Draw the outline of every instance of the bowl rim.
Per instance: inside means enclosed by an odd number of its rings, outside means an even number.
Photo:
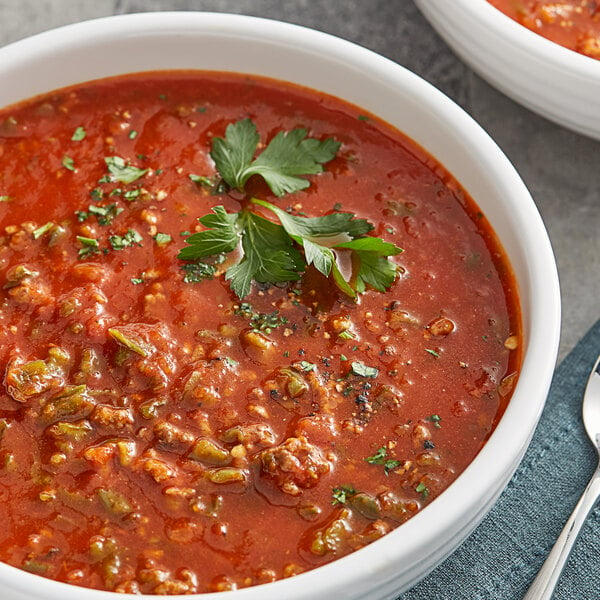
[[[545,62],[549,61],[560,68],[570,71],[583,78],[600,78],[600,61],[561,45],[551,40],[519,23],[485,0],[453,0],[463,12],[471,14],[486,27],[524,52],[531,53]],[[432,1],[430,0],[416,0],[420,3]]]
[[[45,44],[65,44],[72,36],[106,38],[111,27],[141,35],[155,35],[167,26],[188,31],[197,25],[213,27],[215,32],[252,32],[251,37],[268,34],[282,43],[308,45],[314,50],[327,51],[340,60],[351,60],[387,75],[392,83],[400,82],[427,98],[429,103],[467,129],[465,136],[468,142],[491,153],[495,167],[515,196],[524,202],[531,229],[540,243],[530,258],[529,272],[531,287],[545,289],[535,297],[544,309],[531,315],[530,329],[546,324],[546,332],[529,341],[523,362],[521,380],[517,385],[519,397],[533,394],[545,398],[549,387],[558,348],[560,328],[560,296],[555,262],[545,228],[529,193],[513,166],[487,133],[457,105],[429,83],[391,60],[349,41],[303,26],[263,18],[213,12],[159,11],[104,17],[56,28],[15,42],[0,49],[0,66],[5,56],[39,56]],[[532,405],[521,401],[518,406],[511,404],[483,448],[457,480],[420,512],[390,534],[358,551],[295,577],[239,590],[194,595],[200,600],[230,600],[259,596],[264,600],[274,600],[285,597],[291,600],[307,597],[306,590],[316,590],[325,597],[339,592],[340,582],[335,575],[342,573],[345,587],[362,587],[366,578],[389,577],[394,565],[390,558],[381,556],[383,549],[389,549],[394,560],[399,546],[404,545],[403,554],[415,563],[419,552],[437,539],[437,527],[430,527],[424,536],[420,528],[429,521],[450,516],[453,523],[464,523],[464,517],[478,511],[479,493],[463,500],[463,504],[449,505],[452,499],[461,498],[463,488],[494,489],[494,499],[500,492],[496,472],[483,468],[494,451],[503,449],[509,440],[514,444],[515,433],[507,418],[524,420],[529,426],[520,435],[515,453],[519,458],[503,465],[505,472],[512,475],[530,440],[545,402]],[[98,591],[45,579],[0,563],[0,579],[4,578],[27,597],[36,578],[44,588],[42,597],[57,600],[79,600],[82,594],[90,600],[108,600],[116,597],[114,592]],[[143,599],[151,600],[155,596],[141,595]],[[529,373],[527,381],[522,373]],[[472,530],[473,523],[465,526]]]

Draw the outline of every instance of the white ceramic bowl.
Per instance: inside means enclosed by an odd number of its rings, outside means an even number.
[[[367,50],[328,35],[287,24],[241,16],[179,12],[121,16],[82,23],[41,34],[0,49],[0,107],[60,87],[95,78],[135,71],[175,68],[229,70],[285,79],[336,95],[375,113],[410,136],[446,166],[485,212],[507,251],[519,284],[524,322],[525,354],[522,373],[510,405],[491,438],[467,470],[442,495],[404,525],[370,546],[325,566],[290,579],[237,591],[202,595],[202,600],[313,600],[335,598],[368,600],[391,598],[412,586],[459,545],[487,512],[514,472],[531,438],[546,397],[554,367],[559,337],[559,291],[555,263],[548,238],[534,203],[517,173],[496,145],[470,117],[436,89],[398,65]],[[3,600],[114,600],[117,595],[53,582],[0,563],[0,588]]]
[[[596,60],[563,47],[531,31],[508,17],[483,0],[415,0],[422,13],[458,56],[483,78],[511,98],[548,119],[577,132],[600,140],[600,61]]]

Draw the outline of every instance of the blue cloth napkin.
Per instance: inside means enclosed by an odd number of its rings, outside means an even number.
[[[529,448],[515,474],[500,498],[479,526],[456,552],[415,587],[397,600],[516,600],[522,597],[532,582],[593,473],[597,462],[597,455],[586,435],[581,416],[581,404],[589,373],[600,352],[600,319],[563,361],[555,372],[547,403]],[[584,525],[552,600],[600,600],[600,502]]]

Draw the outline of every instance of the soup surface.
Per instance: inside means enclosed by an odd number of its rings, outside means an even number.
[[[513,19],[531,30],[552,41],[565,47],[595,59],[600,59],[600,4],[595,0],[564,0],[557,2],[548,2],[544,0],[487,0],[494,6]]]
[[[484,216],[442,166],[396,130],[338,99],[279,82],[225,73],[163,72],[119,77],[59,91],[0,111],[0,503],[0,561],[71,584],[130,593],[180,594],[234,589],[292,576],[352,552],[386,534],[436,498],[470,463],[485,442],[509,400],[520,362],[520,322],[512,272]],[[299,130],[321,167],[308,166],[299,190],[273,193],[267,179],[285,154],[281,148],[237,189],[223,180],[227,159],[235,160],[235,132],[253,133],[259,137],[258,156],[276,136]],[[286,214],[301,229],[307,218],[351,219],[351,234],[280,237]],[[319,257],[334,256],[340,272],[326,277],[306,257],[317,247]],[[387,254],[378,257],[342,246],[353,236],[361,247],[379,238]],[[194,232],[215,248],[200,260],[179,253],[194,246]],[[213,229],[235,238],[257,234],[242,248],[228,248]],[[253,278],[240,279],[240,266],[253,259],[257,264]],[[281,275],[280,252],[292,257],[290,273]],[[266,264],[282,276],[270,284]],[[229,153],[214,151],[227,138]],[[280,207],[279,214],[253,197]]]

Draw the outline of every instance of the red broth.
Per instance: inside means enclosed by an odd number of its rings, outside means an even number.
[[[495,7],[522,25],[555,43],[595,59],[600,59],[600,4],[595,0],[562,0],[558,2],[548,2],[544,0],[487,0]]]
[[[0,111],[0,499],[4,517],[0,523],[0,560],[20,568],[75,585],[134,593],[176,594],[234,589],[288,577],[350,553],[388,533],[433,500],[469,465],[489,436],[509,400],[520,363],[520,317],[514,278],[504,253],[484,215],[441,164],[393,128],[341,100],[281,82],[232,74],[193,72],[161,72],[108,79],[59,91]],[[231,213],[240,210],[240,193],[207,188],[198,177],[215,177],[215,167],[209,156],[212,138],[223,135],[227,124],[250,117],[266,143],[278,132],[304,126],[316,138],[334,137],[342,148],[306,190],[275,199],[259,181],[251,190],[295,214],[317,216],[343,210],[372,221],[375,235],[401,246],[398,278],[385,294],[370,288],[355,301],[333,291],[327,280],[308,269],[300,282],[277,286],[256,286],[242,302],[222,276],[186,284],[178,254],[188,233],[205,229],[196,220],[219,204]],[[147,172],[135,182],[122,184],[109,179],[105,158],[116,156]],[[121,344],[114,331],[143,348]],[[82,240],[97,240],[92,250]]]

